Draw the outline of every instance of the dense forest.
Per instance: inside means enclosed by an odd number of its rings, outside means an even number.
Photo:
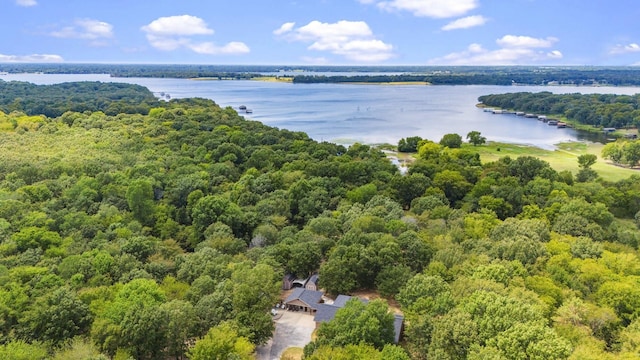
[[[354,82],[365,83],[400,82],[426,82],[432,85],[562,85],[589,86],[602,85],[617,86],[640,86],[640,70],[632,68],[605,69],[601,68],[592,69],[582,68],[571,69],[563,68],[496,68],[491,67],[485,68],[474,67],[470,68],[463,67],[459,68],[428,69],[400,74],[356,75],[351,76],[337,75],[298,75],[293,78],[293,83],[350,83]]]
[[[117,83],[87,82],[64,83],[49,85],[36,85],[31,83],[14,81],[8,82],[0,80],[0,111],[7,113],[14,111],[19,111],[29,115],[44,115],[48,117],[58,117],[68,111],[78,112],[91,111],[101,111],[108,115],[127,114],[147,114],[151,107],[157,106],[158,101],[148,89],[142,86]]]
[[[158,102],[145,113],[109,115],[97,108],[55,116],[35,115],[29,107],[0,114],[0,359],[173,359],[251,358],[255,347],[269,340],[275,327],[269,311],[279,300],[283,274],[306,276],[319,271],[320,286],[332,296],[367,290],[380,296],[366,304],[353,300],[317,330],[317,338],[304,349],[306,359],[629,359],[640,356],[640,261],[640,175],[611,184],[594,177],[581,179],[569,171],[557,172],[544,161],[526,155],[482,164],[472,145],[462,144],[451,133],[439,143],[416,138],[416,159],[405,176],[378,149],[358,143],[348,147],[310,139],[306,134],[268,127],[202,98]],[[404,336],[398,346],[389,335],[391,308],[405,315]]]
[[[294,72],[294,83],[393,82],[427,82],[434,85],[565,85],[588,86],[600,85],[617,86],[640,86],[640,70],[636,67],[544,67],[522,66],[338,66],[302,65],[298,66],[284,65],[171,65],[149,64],[42,64],[5,63],[0,65],[0,72],[15,73],[76,74],[109,74],[114,77],[196,78],[249,79],[262,76],[266,73]],[[309,72],[327,73],[320,76],[307,74]],[[336,73],[354,73],[348,76]]]
[[[478,100],[485,106],[542,114],[557,116],[562,116],[571,121],[597,127],[619,128],[640,127],[640,94],[632,95],[598,94],[554,94],[550,92],[533,93],[529,92],[520,92],[516,93],[482,95]]]

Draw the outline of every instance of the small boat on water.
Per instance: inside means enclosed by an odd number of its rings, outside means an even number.
[[[523,116],[526,114],[523,112],[516,112],[515,115],[518,116]]]
[[[244,105],[240,105],[238,108],[239,110],[243,110],[243,111],[247,109],[248,108]]]
[[[244,111],[248,114],[254,113],[253,112],[253,110],[251,109],[247,109]]]
[[[554,120],[548,120],[547,124],[551,126],[556,126],[558,125],[558,121]],[[566,128],[566,123],[565,126]]]
[[[557,128],[566,128],[567,126],[567,124],[563,122],[558,122],[557,124]]]

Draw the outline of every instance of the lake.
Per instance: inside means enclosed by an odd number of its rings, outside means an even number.
[[[398,140],[405,137],[416,136],[437,141],[446,133],[458,133],[464,138],[469,131],[477,130],[490,141],[494,141],[532,145],[548,149],[561,142],[580,140],[594,140],[593,134],[582,133],[570,128],[560,129],[532,119],[504,114],[492,114],[476,107],[478,97],[485,94],[527,91],[532,92],[549,91],[555,93],[609,93],[633,95],[640,92],[640,88],[628,87],[515,86],[457,86],[324,84],[298,84],[242,80],[226,81],[197,81],[185,79],[125,78],[112,78],[108,75],[83,75],[11,74],[0,75],[0,79],[7,81],[15,80],[32,82],[38,84],[49,84],[73,81],[103,81],[132,83],[145,86],[155,93],[165,92],[173,98],[199,97],[211,99],[223,107],[230,106],[237,109],[241,104],[253,110],[253,114],[243,114],[246,118],[259,121],[267,125],[306,133],[315,140],[348,144],[359,142],[370,144],[381,143],[397,144]]]

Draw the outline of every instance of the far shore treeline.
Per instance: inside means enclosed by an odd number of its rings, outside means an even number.
[[[438,142],[412,137],[400,144],[412,161],[403,174],[379,147],[356,143],[348,146],[316,141],[304,133],[275,128],[242,117],[231,107],[222,108],[211,100],[196,98],[155,101],[136,85],[73,83],[55,87],[9,83],[17,97],[2,100],[16,108],[0,112],[0,359],[24,360],[113,359],[253,359],[256,347],[269,342],[274,332],[274,307],[283,300],[283,276],[305,279],[315,274],[326,297],[367,294],[368,301],[350,300],[319,328],[303,351],[305,360],[340,359],[406,360],[449,359],[634,359],[640,351],[640,174],[608,182],[595,170],[602,158],[590,153],[578,157],[575,166],[559,170],[530,153],[482,161],[477,149],[489,146],[478,130],[466,134],[447,134]],[[640,141],[617,142],[604,157],[634,168],[640,161]],[[39,97],[51,102],[61,115],[44,116]],[[396,313],[404,316],[400,342],[394,343]]]
[[[294,83],[380,83],[407,82],[428,83],[434,85],[561,85],[588,86],[640,86],[640,69],[636,67],[584,67],[486,66],[318,66],[302,65],[298,66],[284,65],[180,65],[146,64],[42,64],[2,63],[0,67],[0,72],[13,73],[78,74],[109,74],[113,77],[195,78],[204,78],[226,80],[244,80],[261,77],[266,73],[276,76],[292,78]]]
[[[600,94],[554,94],[550,92],[540,92],[536,93],[526,92],[496,94],[480,96],[478,100],[485,106],[526,112],[530,113],[564,117],[568,120],[581,124],[604,128],[627,128],[631,127],[638,128],[640,124],[640,94],[632,95]]]

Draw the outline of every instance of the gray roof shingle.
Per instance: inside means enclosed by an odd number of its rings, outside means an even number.
[[[318,291],[308,290],[304,288],[295,288],[285,301],[286,304],[292,301],[299,300],[306,304],[309,307],[313,309],[317,309],[323,294],[323,292]]]

